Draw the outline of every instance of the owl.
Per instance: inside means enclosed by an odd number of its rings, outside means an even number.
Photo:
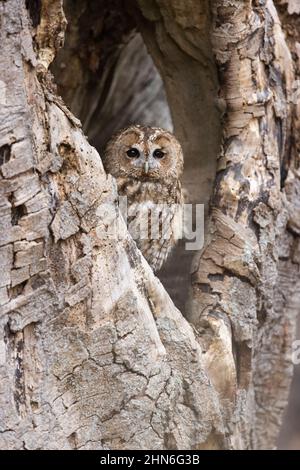
[[[114,135],[108,143],[104,155],[104,168],[117,180],[118,192],[119,196],[126,196],[127,208],[127,223],[129,231],[147,261],[155,272],[159,270],[168,256],[178,239],[182,237],[182,220],[183,194],[180,179],[183,169],[183,155],[181,145],[172,133],[157,127],[148,127],[133,125]]]

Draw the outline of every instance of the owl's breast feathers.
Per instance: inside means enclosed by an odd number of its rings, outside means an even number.
[[[182,217],[183,195],[179,179],[168,182],[150,181],[143,181],[127,178],[117,178],[119,196],[127,196],[127,215],[128,229],[146,259],[154,271],[158,271],[170,253],[178,239],[182,237]]]

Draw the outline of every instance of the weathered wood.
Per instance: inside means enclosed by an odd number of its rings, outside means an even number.
[[[287,398],[292,369],[291,358],[291,344],[294,336],[295,318],[299,310],[299,266],[292,255],[293,247],[297,240],[297,233],[291,233],[291,219],[297,205],[294,194],[299,184],[299,174],[294,171],[291,156],[291,139],[295,130],[292,120],[294,106],[292,99],[294,78],[293,61],[281,30],[279,18],[272,2],[237,2],[214,2],[212,41],[221,76],[221,92],[226,104],[222,151],[219,159],[211,220],[211,234],[201,255],[198,270],[193,276],[194,301],[190,319],[196,325],[202,325],[207,332],[211,364],[218,356],[214,336],[216,315],[221,326],[224,318],[229,319],[232,338],[231,364],[235,364],[234,369],[229,369],[232,379],[220,383],[223,394],[228,388],[227,381],[235,388],[235,405],[230,412],[233,422],[231,427],[233,444],[245,448],[272,448],[275,444]],[[218,369],[210,374],[213,381],[219,380]]]
[[[176,131],[182,141],[186,156],[186,182],[193,201],[206,203],[212,194],[205,246],[194,262],[188,322],[178,310],[137,249],[118,216],[116,187],[112,178],[105,174],[97,151],[88,143],[78,121],[57,96],[48,68],[62,42],[66,23],[61,0],[43,0],[38,11],[27,1],[8,0],[0,3],[1,18],[0,133],[0,189],[1,193],[0,272],[1,333],[0,344],[0,447],[14,449],[217,449],[274,448],[287,396],[291,372],[290,351],[299,299],[299,203],[298,138],[293,138],[299,125],[299,102],[294,100],[294,83],[299,74],[297,41],[288,36],[288,47],[273,2],[231,0],[210,2],[180,1],[132,2],[131,9],[164,82]],[[83,71],[84,60],[61,73],[66,89],[73,80],[85,99],[70,93],[69,98],[92,126],[94,135],[102,133],[84,100],[91,104],[90,71],[80,78],[77,71]],[[85,48],[91,43],[91,68],[103,73],[106,65],[113,78],[112,65],[107,56],[98,70],[95,38],[86,38]],[[117,240],[103,235],[110,229],[110,215],[102,209],[108,204],[121,226],[123,237]],[[280,13],[286,31],[286,9],[295,9],[295,2],[281,2]],[[96,115],[108,119],[109,104],[98,103]],[[97,10],[94,28],[101,30],[101,10]],[[75,11],[74,25],[80,24],[80,9]],[[126,44],[137,44],[137,35]],[[223,134],[220,152],[221,113]],[[77,4],[85,9],[85,1]],[[102,96],[106,98],[101,81]]]

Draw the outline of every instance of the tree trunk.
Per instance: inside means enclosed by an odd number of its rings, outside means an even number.
[[[61,0],[0,0],[1,69],[0,82],[0,207],[1,403],[1,449],[249,449],[274,448],[287,399],[292,370],[291,351],[300,296],[300,208],[298,197],[300,191],[299,152],[300,106],[298,80],[300,72],[299,27],[300,8],[297,1],[194,0],[112,1],[109,10],[102,1],[64,2],[69,24],[66,43],[52,69],[61,92],[72,113],[57,94],[49,67],[63,42],[66,24]],[[208,204],[205,245],[192,259],[182,245],[161,278],[179,307],[184,306],[188,287],[187,268],[191,269],[190,296],[183,316],[139,252],[118,213],[116,187],[112,177],[105,174],[98,151],[89,144],[78,121],[100,153],[109,135],[119,128],[136,121],[172,127],[182,143],[185,155],[184,183],[191,202]],[[114,241],[107,235],[113,219],[121,225],[123,237]],[[111,213],[103,212],[104,205],[116,209]],[[153,59],[147,55],[143,40]]]

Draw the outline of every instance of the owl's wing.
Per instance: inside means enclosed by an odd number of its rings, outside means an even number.
[[[178,239],[182,238],[183,231],[182,216],[182,205],[178,204],[174,204],[170,205],[164,205],[161,211],[160,236],[159,238],[151,239],[149,249],[152,255],[151,265],[154,271],[158,271],[166,260]]]

